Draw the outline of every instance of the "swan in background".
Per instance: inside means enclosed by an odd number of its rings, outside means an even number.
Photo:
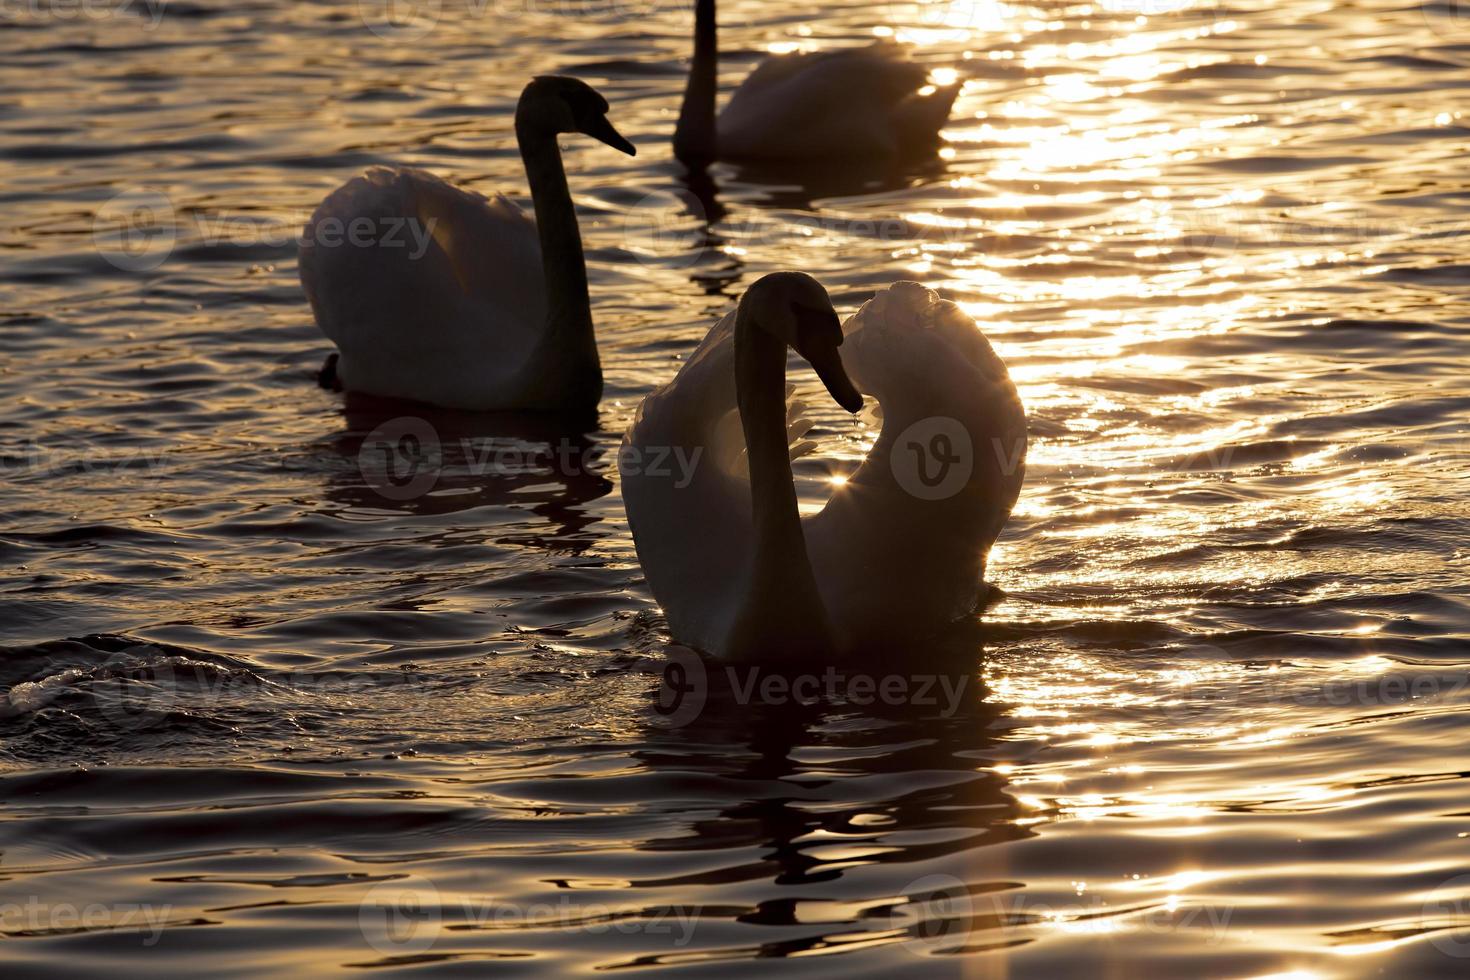
[[[715,0],[696,0],[694,54],[674,138],[675,157],[694,167],[716,160],[750,162],[838,157],[880,158],[916,155],[934,151],[961,85],[929,86],[927,69],[909,59],[905,46],[885,40],[866,47],[824,52],[795,52],[766,58],[734,92],[724,110],[716,118],[717,50]]]
[[[987,554],[1016,502],[1024,472],[1027,418],[1005,367],[970,316],[918,283],[900,282],[880,291],[842,326],[822,285],[806,274],[786,272],[767,275],[748,288],[735,311],[717,323],[670,384],[648,395],[622,445],[622,494],[640,562],[675,640],[725,659],[848,658],[900,651],[977,610]],[[872,450],[819,513],[800,516],[789,460],[813,447],[797,441],[811,424],[788,412],[785,378],[788,345],[809,362],[839,405],[855,413],[866,391],[881,404],[882,428]],[[657,465],[672,457],[695,465]]]
[[[594,411],[601,396],[602,377],[589,303],[587,274],[577,220],[557,142],[559,133],[582,132],[632,156],[636,150],[607,120],[608,102],[589,85],[569,77],[542,75],[525,86],[515,112],[515,129],[535,208],[534,220],[502,194],[489,199],[453,186],[422,170],[375,167],[338,188],[321,203],[306,225],[299,263],[301,279],[320,329],[340,349],[335,365],[330,357],[322,379],[348,391],[420,401],[454,409],[584,413]],[[370,228],[371,244],[354,243],[349,236],[353,227]]]

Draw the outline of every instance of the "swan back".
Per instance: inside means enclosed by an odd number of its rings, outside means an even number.
[[[490,199],[457,188],[422,170],[373,167],[329,194],[308,221],[299,258],[300,278],[321,329],[340,349],[338,374],[346,388],[383,396],[428,400],[448,407],[474,409],[509,407],[494,404],[498,376],[512,376],[532,350],[546,317],[546,296],[535,222],[501,194]],[[355,244],[352,228],[363,230]]]
[[[909,59],[906,48],[889,40],[865,47],[825,52],[798,52],[766,58],[738,88],[717,120],[720,157],[741,160],[836,156],[897,156],[933,150],[960,86],[954,84],[923,95],[928,70]]]

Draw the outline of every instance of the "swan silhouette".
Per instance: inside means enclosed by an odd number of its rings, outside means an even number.
[[[1017,499],[1024,473],[1027,419],[1006,368],[969,315],[918,283],[900,282],[882,290],[842,325],[823,286],[806,274],[782,271],[756,281],[732,312],[715,325],[672,382],[646,397],[619,453],[624,501],[640,562],[676,641],[725,659],[758,661],[795,657],[843,659],[890,653],[975,612],[987,555]],[[868,456],[818,513],[800,516],[790,461],[813,446],[796,443],[811,424],[788,413],[785,375],[788,345],[811,364],[836,402],[852,413],[861,408],[863,390],[880,402],[883,428]],[[672,455],[695,462],[673,479],[657,462]]]
[[[766,58],[735,91],[723,111],[716,115],[718,49],[715,0],[696,0],[693,60],[673,141],[675,157],[693,167],[719,159],[736,162],[903,157],[933,152],[961,85],[928,86],[926,68],[910,60],[904,45],[884,40],[865,47],[823,52],[795,52]]]
[[[324,200],[307,223],[299,263],[301,280],[321,331],[338,346],[339,357],[324,368],[324,379],[348,391],[426,402],[447,408],[584,414],[596,409],[603,386],[590,308],[587,275],[576,215],[557,143],[559,133],[580,132],[633,156],[635,149],[607,120],[608,102],[588,84],[566,76],[540,76],[524,87],[515,112],[515,129],[535,208],[534,220],[502,194],[489,199],[455,187],[422,170],[375,167],[345,183]],[[368,232],[354,241],[353,228]],[[424,243],[415,253],[414,237]]]

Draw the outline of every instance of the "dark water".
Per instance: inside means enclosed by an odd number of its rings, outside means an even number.
[[[776,189],[721,169],[712,234],[687,213],[668,149],[691,20],[681,4],[438,3],[385,30],[380,3],[179,2],[158,10],[8,6],[0,17],[0,399],[0,631],[0,964],[8,976],[243,976],[346,972],[549,976],[623,969],[724,976],[744,968],[823,976],[1463,976],[1470,961],[1470,589],[1470,382],[1466,378],[1470,22],[1457,5],[1389,3],[723,4],[726,88],[768,48],[851,43],[890,32],[966,82],[938,167]],[[965,305],[1007,361],[1033,419],[1028,483],[989,569],[1007,597],[956,639],[974,669],[928,697],[870,704],[848,684],[810,703],[744,703],[715,676],[702,710],[672,723],[657,708],[666,637],[635,560],[610,454],[636,407],[752,279],[786,266],[817,274],[846,311],[892,280],[917,277]],[[407,498],[386,482],[363,438],[402,410],[354,409],[310,382],[325,352],[295,278],[296,231],[323,193],[372,162],[422,165],[472,188],[526,198],[508,114],[528,75],[576,73],[606,92],[638,158],[568,139],[609,386],[597,429],[575,443],[502,420],[419,412],[437,441],[429,485]],[[830,413],[815,432],[825,451],[797,472],[809,505],[861,450],[863,430]],[[894,675],[918,677],[938,652],[918,646]],[[120,238],[118,215],[149,221]]]

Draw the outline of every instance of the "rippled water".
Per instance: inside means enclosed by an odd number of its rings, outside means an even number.
[[[720,976],[772,956],[800,975],[1151,976],[1463,976],[1470,961],[1470,797],[1466,783],[1470,652],[1466,218],[1470,23],[1455,4],[1118,0],[1108,3],[723,4],[726,90],[768,49],[846,44],[890,32],[966,82],[937,167],[778,188],[724,168],[691,198],[668,151],[691,25],[682,3],[442,2],[391,24],[377,2],[171,2],[165,6],[12,4],[0,16],[0,200],[0,454],[0,630],[0,958],[9,977],[123,969],[158,978],[356,971],[554,976],[624,968]],[[892,280],[917,277],[965,305],[1009,364],[1032,418],[1028,483],[988,571],[1005,596],[959,643],[976,669],[947,694],[868,705],[848,686],[808,704],[749,704],[717,683],[693,720],[659,713],[666,635],[635,560],[610,455],[635,408],[755,276],[787,266],[817,274],[846,311]],[[556,438],[491,419],[423,412],[443,450],[428,493],[399,500],[360,455],[366,433],[402,411],[354,409],[311,383],[325,352],[296,280],[296,230],[324,192],[369,163],[418,164],[478,190],[526,196],[507,118],[529,74],[576,73],[607,93],[636,160],[579,137],[564,144],[588,251],[608,388],[599,424],[560,466]],[[809,504],[856,455],[861,428],[823,409],[820,455],[797,471]],[[931,649],[894,668],[918,676]],[[124,240],[118,216],[149,220]]]

